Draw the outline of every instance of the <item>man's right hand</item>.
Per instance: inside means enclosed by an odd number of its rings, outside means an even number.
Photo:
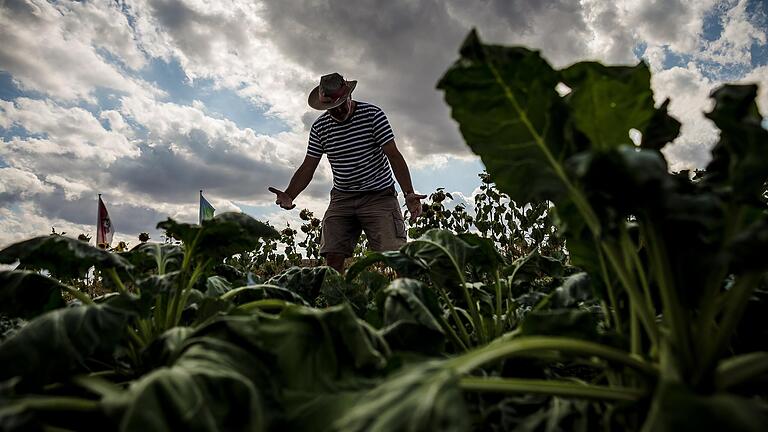
[[[290,195],[283,191],[277,189],[273,187],[269,187],[268,190],[276,194],[276,204],[282,207],[283,209],[290,210],[296,207],[293,203],[293,199]]]

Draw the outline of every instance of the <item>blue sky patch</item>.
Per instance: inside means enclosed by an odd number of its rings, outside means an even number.
[[[168,99],[176,104],[191,105],[193,101],[198,100],[204,104],[206,113],[215,118],[232,120],[239,128],[251,128],[258,134],[275,134],[290,130],[286,123],[276,118],[267,116],[263,109],[229,89],[216,89],[212,80],[208,79],[197,79],[192,82],[187,77],[178,61],[174,60],[169,62],[155,58],[140,72],[140,77],[148,82],[152,82],[158,87],[168,93]]]

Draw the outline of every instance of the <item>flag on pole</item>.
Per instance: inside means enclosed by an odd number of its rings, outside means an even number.
[[[114,232],[114,228],[105,205],[101,198],[101,194],[99,194],[98,205],[97,232],[97,237],[96,242],[98,247],[105,249],[111,244]]]
[[[202,224],[203,220],[212,219],[214,216],[215,208],[204,198],[202,194],[202,190],[200,190],[200,194],[199,217],[199,224]]]

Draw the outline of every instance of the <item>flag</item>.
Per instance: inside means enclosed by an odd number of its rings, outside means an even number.
[[[201,225],[204,220],[210,219],[214,217],[215,208],[204,198],[202,194],[202,190],[200,190],[200,194],[199,217],[199,224]]]
[[[114,228],[105,205],[101,198],[101,194],[99,194],[98,207],[97,230],[97,238],[96,240],[97,246],[106,249],[111,243],[114,232]]]

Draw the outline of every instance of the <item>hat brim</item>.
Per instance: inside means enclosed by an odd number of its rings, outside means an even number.
[[[316,86],[310,93],[308,99],[308,103],[311,108],[318,110],[326,110],[334,108],[342,104],[355,88],[357,83],[356,79],[353,81],[346,81],[347,85],[347,92],[341,96],[333,102],[328,103],[324,103],[320,101],[319,92],[319,86]]]

